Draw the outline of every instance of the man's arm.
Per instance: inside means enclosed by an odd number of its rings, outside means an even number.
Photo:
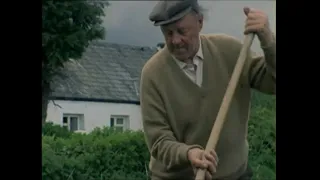
[[[140,90],[140,98],[142,115],[143,125],[146,142],[152,157],[162,162],[168,169],[177,166],[189,165],[189,161],[187,156],[189,148],[190,149],[195,147],[202,148],[196,145],[192,146],[187,145],[183,143],[177,142],[177,141],[169,125],[166,112],[165,107],[160,94],[154,82],[145,69],[142,72]]]
[[[276,39],[274,35],[267,41],[261,43],[261,47],[264,52],[264,56],[254,56],[254,53],[252,51],[249,53],[245,63],[241,80],[245,84],[246,84],[252,88],[264,93],[269,94],[276,94]],[[233,70],[234,66],[237,62],[243,43],[238,39],[232,36],[224,34],[217,34],[219,35],[208,36],[211,42],[214,42],[215,44],[221,52],[221,54],[225,57],[229,67]]]
[[[248,77],[248,82],[249,80],[250,87],[264,93],[269,94],[276,94],[276,39],[273,35],[273,39],[265,45],[263,43],[261,46],[262,50],[263,48],[264,56],[258,56],[254,57],[250,55],[247,61],[247,63],[245,69],[246,77]]]
[[[248,57],[247,68],[244,73],[245,73],[249,79],[249,84],[251,88],[255,89],[264,93],[271,94],[276,94],[276,39],[270,28],[268,17],[266,13],[260,10],[247,7],[244,7],[244,12],[247,16],[245,25],[245,29],[244,33],[246,34],[251,33],[255,33],[260,41],[260,45],[264,52],[264,56],[256,57]]]

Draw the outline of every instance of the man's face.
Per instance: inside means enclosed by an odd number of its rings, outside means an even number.
[[[161,30],[165,38],[166,43],[169,51],[178,59],[184,61],[185,61],[189,58],[192,58],[196,53],[199,41],[199,34],[201,30],[203,22],[203,17],[194,13],[190,13],[180,20],[171,24],[161,26]]]

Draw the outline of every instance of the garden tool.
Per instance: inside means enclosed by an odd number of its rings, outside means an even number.
[[[205,151],[209,152],[210,150],[215,149],[217,143],[219,139],[220,132],[223,127],[228,110],[230,105],[241,74],[242,73],[245,62],[254,38],[254,34],[249,34],[245,36],[243,45],[232,75],[230,80],[217,116],[208,141],[206,146]],[[195,180],[205,180],[205,174],[206,170],[199,169],[196,175]]]

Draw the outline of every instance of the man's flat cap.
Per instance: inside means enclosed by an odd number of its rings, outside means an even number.
[[[166,0],[160,0],[153,9],[149,16],[149,20],[153,22],[155,26],[159,26],[172,23],[182,18],[190,12],[192,11],[190,10],[194,10],[198,13],[199,7],[197,0],[180,0],[176,1]]]

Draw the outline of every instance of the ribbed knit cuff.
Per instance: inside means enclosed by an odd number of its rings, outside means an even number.
[[[276,42],[276,38],[274,34],[272,34],[272,40],[270,41],[266,44],[264,44],[260,43],[260,47],[264,50],[267,50],[273,47],[275,47]]]
[[[179,154],[180,155],[181,163],[184,164],[190,163],[189,159],[188,158],[188,152],[189,150],[194,148],[198,148],[203,150],[204,148],[202,146],[198,145],[185,145],[181,147],[181,150]]]
[[[276,43],[275,39],[274,41],[273,41],[269,43],[267,44],[269,45],[263,46],[261,44],[261,48],[264,50],[268,50],[275,47]]]
[[[270,43],[269,42],[268,46],[264,47],[262,47],[262,49],[264,53],[265,60],[267,64],[268,68],[272,68],[272,69],[276,68],[276,61],[275,63],[276,57],[276,41],[274,41]]]

